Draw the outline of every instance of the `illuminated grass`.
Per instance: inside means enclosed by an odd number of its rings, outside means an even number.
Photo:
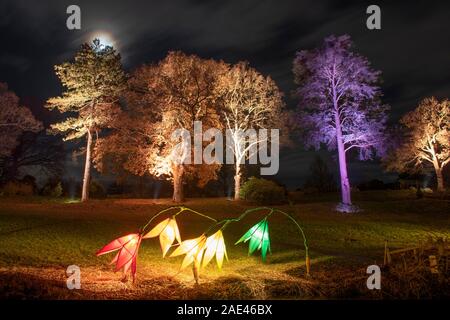
[[[156,298],[233,298],[269,298],[275,296],[298,298],[321,294],[311,289],[317,280],[327,276],[330,266],[358,270],[369,263],[382,263],[384,242],[388,240],[392,248],[416,244],[430,237],[450,237],[450,202],[431,199],[412,200],[396,199],[371,201],[369,194],[367,199],[361,199],[358,204],[364,211],[358,214],[344,215],[333,212],[334,202],[312,202],[277,207],[292,214],[301,223],[309,240],[312,279],[304,279],[304,249],[297,229],[282,216],[274,216],[269,219],[272,255],[268,254],[266,263],[262,262],[260,253],[248,256],[248,245],[233,245],[247,230],[263,218],[256,214],[225,229],[224,236],[230,261],[223,264],[223,270],[219,271],[215,264],[210,264],[200,274],[200,286],[195,288],[191,268],[178,272],[183,257],[167,258],[163,259],[158,238],[145,240],[139,252],[136,294],[149,298],[145,283],[161,286],[158,279],[168,278],[174,287],[170,294],[164,288],[164,295]],[[113,200],[93,201],[88,204],[35,201],[24,203],[2,199],[0,206],[0,268],[4,271],[16,266],[18,270],[45,268],[52,279],[50,270],[60,270],[59,280],[63,282],[65,267],[74,264],[80,266],[83,274],[89,279],[92,291],[83,293],[86,298],[98,289],[105,296],[117,294],[116,289],[101,291],[99,272],[111,283],[112,288],[125,285],[119,282],[120,275],[112,272],[113,268],[109,263],[113,256],[96,257],[95,252],[108,242],[120,236],[137,231],[154,214],[170,205],[170,201],[159,200],[155,205],[152,200]],[[190,200],[186,205],[219,219],[237,216],[250,206],[219,199]],[[187,214],[177,217],[182,239],[197,237],[209,226],[209,221],[194,215]],[[229,291],[217,292],[217,286],[229,286]],[[119,293],[119,297],[129,297]]]

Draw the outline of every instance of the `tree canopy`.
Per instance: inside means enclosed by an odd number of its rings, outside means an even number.
[[[450,161],[450,105],[448,99],[444,99],[440,101],[433,97],[422,100],[417,108],[403,116],[400,122],[405,130],[403,138],[395,150],[388,159],[387,166],[389,170],[409,171],[420,170],[426,164],[432,165],[436,173],[438,184],[438,190],[444,190],[444,180],[442,174],[443,169]]]
[[[232,150],[227,150],[227,152],[232,152],[234,156],[235,170],[235,200],[239,199],[241,180],[241,167],[249,157],[254,156],[259,144],[267,143],[270,139],[270,135],[256,137],[252,142],[245,132],[251,129],[276,129],[284,131],[287,135],[287,128],[284,123],[284,119],[286,114],[282,109],[284,105],[282,98],[282,94],[275,82],[269,77],[265,77],[256,70],[252,68],[245,62],[241,62],[231,67],[229,71],[220,77],[220,97],[223,104],[223,107],[220,113],[226,128],[231,133],[232,143]]]
[[[28,131],[33,132],[37,132],[43,129],[42,123],[36,119],[30,110],[26,107],[19,104],[19,99],[16,94],[8,89],[8,85],[5,83],[0,83],[0,134],[2,138],[0,140],[0,157],[9,156],[18,143],[18,139],[22,133]]]
[[[125,87],[126,75],[122,68],[120,55],[110,46],[103,46],[97,38],[92,44],[83,44],[75,56],[74,61],[55,66],[55,70],[64,88],[63,94],[58,97],[50,98],[47,102],[47,109],[57,109],[63,113],[72,114],[62,122],[51,125],[52,133],[60,133],[65,135],[64,140],[72,140],[87,136],[85,168],[83,182],[82,201],[88,200],[89,194],[91,151],[94,133],[98,138],[101,129],[109,127],[120,111],[118,104],[121,93]]]
[[[380,103],[381,92],[378,85],[380,72],[372,69],[368,60],[352,50],[352,43],[348,35],[327,37],[322,45],[316,49],[299,51],[294,60],[293,70],[298,88],[295,93],[299,100],[298,120],[305,135],[305,145],[319,149],[323,143],[331,150],[338,150],[343,210],[351,205],[350,184],[347,172],[346,153],[351,150],[357,150],[361,159],[372,159],[376,151],[381,153],[384,149],[384,134],[387,117],[386,112],[388,107]]]
[[[114,125],[116,129],[114,133],[99,142],[99,147],[95,156],[96,165],[101,169],[106,154],[115,153],[114,158],[119,161],[123,161],[125,168],[135,174],[142,175],[148,173],[157,176],[165,177],[173,181],[175,189],[174,200],[181,201],[183,197],[182,188],[184,178],[195,179],[199,185],[205,185],[210,179],[215,179],[220,165],[203,163],[198,165],[180,164],[175,149],[179,142],[171,139],[173,132],[178,129],[188,130],[194,138],[194,121],[201,121],[204,130],[211,128],[222,128],[217,106],[218,102],[217,89],[219,75],[227,70],[226,64],[210,59],[203,59],[194,55],[189,55],[179,52],[170,52],[166,58],[156,64],[142,66],[133,73],[128,82],[128,89],[126,95],[126,106],[120,116],[115,117]]]
[[[126,76],[122,68],[120,55],[115,52],[114,48],[102,45],[98,40],[94,40],[92,44],[84,43],[75,56],[74,61],[55,66],[55,71],[65,90],[61,96],[48,99],[47,108],[51,110],[56,109],[63,113],[68,112],[77,116],[69,116],[65,121],[51,125],[53,132],[65,134],[65,141],[84,137],[89,129],[94,132],[108,125],[118,110],[117,105],[121,93],[124,88]]]

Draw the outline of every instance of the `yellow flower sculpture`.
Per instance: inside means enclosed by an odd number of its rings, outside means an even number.
[[[193,263],[197,269],[200,265],[204,251],[206,247],[206,243],[207,239],[205,235],[201,235],[200,237],[193,239],[183,241],[180,245],[170,256],[173,257],[181,255],[186,254],[186,255],[182,263],[181,270]]]
[[[204,267],[215,257],[218,266],[220,270],[222,268],[224,256],[228,261],[225,244],[221,229],[214,234],[208,237],[204,235],[197,238],[183,241],[180,245],[170,256],[173,257],[185,254],[186,255],[182,263],[181,270],[193,263],[195,268]]]
[[[153,229],[143,236],[143,239],[155,237],[159,235],[161,248],[163,253],[163,258],[165,256],[175,241],[176,239],[181,244],[181,239],[178,227],[175,218],[167,218],[154,227]]]
[[[225,244],[221,229],[211,236],[207,238],[206,243],[206,250],[204,254],[203,260],[202,267],[205,267],[213,258],[215,254],[216,257],[216,261],[220,270],[222,268],[223,260],[224,256],[228,261]]]

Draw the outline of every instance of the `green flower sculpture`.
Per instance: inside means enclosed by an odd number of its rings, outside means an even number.
[[[267,251],[271,252],[270,247],[270,243],[268,223],[267,218],[266,218],[261,221],[248,230],[235,244],[238,244],[242,242],[246,242],[250,239],[249,248],[249,255],[253,253],[256,250],[261,250],[262,258],[264,262],[266,259]]]

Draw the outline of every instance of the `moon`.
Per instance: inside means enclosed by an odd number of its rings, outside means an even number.
[[[90,41],[92,41],[95,39],[99,39],[102,46],[109,46],[114,47],[117,51],[117,44],[113,37],[111,33],[103,31],[98,31],[90,34],[89,39],[90,37]]]

